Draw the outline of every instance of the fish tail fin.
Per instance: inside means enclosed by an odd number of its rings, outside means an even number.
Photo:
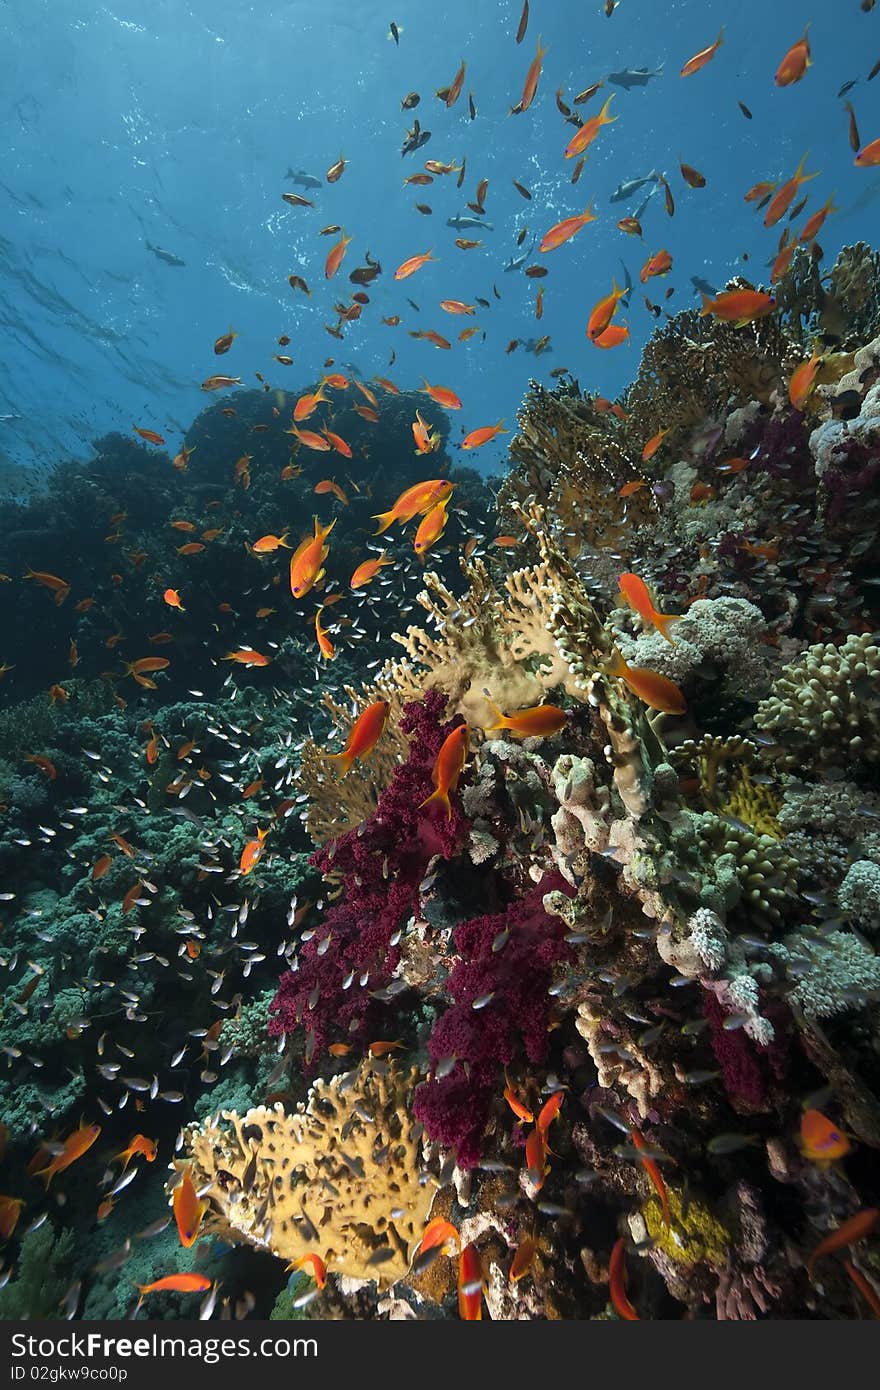
[[[379,520],[382,524],[374,534],[377,535],[383,534],[393,523],[395,519],[394,510],[393,508],[385,512],[373,515],[371,519]]]
[[[702,307],[699,316],[702,317],[709,315],[712,311],[712,300],[703,292],[701,292]]]
[[[608,671],[609,676],[613,678],[621,678],[628,670],[628,666],[618,648],[614,646],[609,664]]]
[[[718,37],[716,41],[716,46],[720,46],[724,41],[725,24],[722,24],[720,28]]]
[[[669,625],[680,620],[685,615],[678,615],[655,613],[655,624],[658,630],[665,639],[672,645],[677,645],[669,633],[668,629]]]
[[[452,818],[452,809],[448,794],[444,789],[438,787],[420,804],[419,809],[426,807],[434,803],[439,803],[445,807],[447,820]]]
[[[349,772],[355,760],[355,755],[347,750],[344,750],[338,753],[323,755],[325,759],[336,762],[341,769],[339,780],[342,780]]]
[[[44,1168],[36,1171],[32,1176],[44,1178],[46,1192],[48,1189],[55,1171],[51,1164]]]
[[[501,433],[506,433],[510,432],[504,428],[504,418],[497,420],[495,428],[496,432]]]
[[[496,719],[495,723],[484,728],[484,732],[489,732],[510,727],[510,720],[503,713],[499,707],[492,699],[487,696],[486,699]]]

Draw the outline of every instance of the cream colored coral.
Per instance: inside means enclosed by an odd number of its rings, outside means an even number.
[[[765,732],[778,736],[781,749],[780,757],[786,766],[798,766],[806,761],[833,762],[842,757],[873,762],[880,762],[880,648],[870,633],[850,634],[841,645],[819,644],[810,647],[778,674],[768,697],[757,706],[755,725]]]
[[[365,1061],[357,1072],[314,1083],[306,1103],[287,1115],[281,1105],[254,1108],[242,1116],[229,1111],[184,1131],[186,1154],[172,1166],[179,1171],[191,1165],[193,1183],[210,1204],[203,1228],[233,1243],[247,1243],[291,1261],[309,1252],[320,1255],[330,1272],[361,1280],[375,1280],[380,1289],[388,1288],[405,1274],[427,1222],[436,1188],[429,1182],[421,1183],[421,1139],[408,1108],[418,1073]],[[374,1264],[370,1259],[381,1249],[387,1257]]]
[[[598,1049],[614,1040],[612,1035],[603,1028],[603,1015],[599,1010],[600,1005],[587,1002],[579,1006],[575,1025],[578,1032],[585,1040],[597,1071],[597,1084],[604,1089],[613,1089],[618,1086],[623,1087],[635,1101],[641,1117],[647,1117],[652,1098],[661,1092],[664,1082],[663,1072],[642,1049],[629,1039],[620,1041],[621,1052],[605,1052]]]

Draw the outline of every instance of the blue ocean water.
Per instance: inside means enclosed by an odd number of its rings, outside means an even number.
[[[279,387],[317,379],[326,356],[414,388],[426,377],[459,392],[463,431],[504,418],[509,429],[528,380],[565,366],[585,385],[613,397],[631,379],[655,319],[645,306],[637,272],[648,255],[664,247],[673,255],[673,273],[646,288],[665,312],[700,302],[691,276],[720,287],[736,271],[765,282],[783,224],[769,232],[743,194],[759,180],[785,180],[808,150],[807,216],[833,192],[837,207],[820,236],[828,265],[842,244],[869,237],[877,222],[878,171],[854,168],[840,88],[847,81],[864,145],[880,132],[880,82],[866,83],[880,49],[878,11],[863,13],[859,0],[738,0],[622,0],[608,17],[602,0],[534,0],[525,41],[515,44],[522,0],[358,1],[357,5],[265,0],[247,7],[225,0],[7,1],[0,8],[0,41],[5,57],[0,184],[0,301],[5,364],[0,383],[0,458],[9,486],[65,457],[87,454],[92,438],[137,423],[177,441],[206,401],[198,385],[216,366],[212,342],[232,324],[240,336],[222,366],[251,385],[258,370]],[[370,303],[340,343],[324,333],[336,303],[350,292],[346,274],[324,281],[327,224],[340,224],[352,238],[343,272],[378,256],[384,272],[369,288]],[[606,85],[577,111],[587,119],[612,92],[616,120],[598,134],[576,187],[563,151],[573,132],[556,106],[599,80]],[[592,348],[584,335],[589,309],[626,272],[637,284],[627,313],[632,341],[609,353]],[[590,206],[598,218],[568,244],[542,258],[549,274],[540,282],[504,268],[555,222]],[[809,20],[813,64],[803,80],[783,90],[774,85],[775,67]],[[427,159],[468,163],[460,191],[453,173],[422,189],[402,184]],[[547,51],[536,97],[528,112],[511,116],[540,35]],[[446,219],[464,214],[481,178],[489,179],[484,231],[454,230]],[[669,219],[660,187],[648,183],[624,201],[610,201],[620,184],[656,171],[667,174],[677,206]],[[314,208],[288,207],[289,168],[320,178]],[[681,64],[713,41],[723,23],[725,41],[707,68],[681,80]],[[438,261],[397,284],[392,270],[407,257],[431,249]],[[438,307],[444,297],[472,301],[489,300],[474,318],[451,318]],[[451,82],[461,60],[467,63],[462,95],[450,110],[433,93]],[[399,152],[415,116],[432,139],[414,154]],[[643,242],[616,229],[617,220],[642,208]],[[534,342],[545,334],[551,343],[540,356],[504,349],[515,338]],[[689,189],[679,173],[681,159],[705,175],[706,188]],[[451,339],[450,352],[407,336],[421,328]],[[641,85],[621,85],[619,73],[641,67],[657,73]],[[281,334],[290,335],[293,368],[272,360]],[[504,437],[479,455],[480,466],[499,465]],[[344,176],[329,186],[324,174],[344,154]],[[311,297],[289,289],[292,272],[306,278]],[[185,264],[169,265],[146,248],[149,241]],[[534,318],[537,285],[544,286],[544,318]],[[464,252],[453,244],[463,234],[483,243]],[[481,331],[458,343],[460,327],[474,323]],[[412,90],[422,97],[415,110],[400,110]],[[515,178],[533,193],[527,203],[511,184]]]

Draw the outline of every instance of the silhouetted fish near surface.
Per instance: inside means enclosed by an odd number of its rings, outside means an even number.
[[[622,182],[615,190],[608,200],[612,203],[627,201],[649,183],[658,184],[663,177],[653,170],[648,176],[633,179]]]
[[[145,240],[145,247],[151,251],[156,257],[171,266],[178,267],[185,267],[186,262],[167,250],[153,245],[149,240]]]
[[[298,186],[308,189],[318,189],[322,187],[322,181],[303,170],[294,171],[289,167],[285,178],[292,181]]]
[[[663,70],[663,64],[656,70],[650,70],[646,68],[632,69],[626,69],[608,74],[608,81],[629,90],[634,87],[647,85],[651,78],[661,75]]]

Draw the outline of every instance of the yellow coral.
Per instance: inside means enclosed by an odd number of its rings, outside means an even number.
[[[782,838],[782,831],[777,818],[782,804],[782,797],[770,787],[756,784],[752,781],[747,768],[741,768],[737,776],[730,786],[726,799],[720,804],[719,813],[741,820],[758,834],[764,834],[776,839]]]
[[[649,1234],[657,1248],[676,1264],[691,1265],[703,1262],[716,1266],[725,1264],[732,1241],[732,1234],[713,1214],[707,1205],[691,1195],[685,1211],[681,1194],[675,1189],[667,1185],[667,1194],[672,1224],[664,1224],[660,1200],[655,1196],[651,1197],[641,1209]]]
[[[365,1061],[357,1072],[314,1083],[306,1103],[287,1115],[280,1104],[252,1109],[242,1116],[230,1111],[184,1131],[187,1154],[172,1165],[178,1171],[191,1166],[194,1185],[209,1203],[203,1229],[233,1243],[248,1243],[292,1261],[308,1253],[319,1254],[331,1272],[375,1282],[384,1290],[405,1275],[429,1215],[436,1187],[423,1180],[420,1132],[409,1113],[410,1096],[419,1074]]]

